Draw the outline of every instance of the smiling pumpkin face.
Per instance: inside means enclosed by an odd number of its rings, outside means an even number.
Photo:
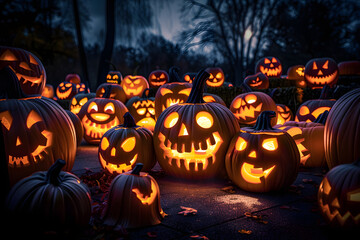
[[[225,80],[225,78],[224,73],[222,69],[218,67],[213,67],[211,68],[207,68],[206,70],[210,75],[207,81],[206,82],[207,85],[211,87],[221,87],[223,84]]]
[[[269,81],[268,77],[264,74],[260,72],[259,73],[255,73],[257,74],[247,76],[244,80],[245,83],[251,87],[249,88],[256,89],[265,89],[269,88]]]
[[[256,73],[260,72],[266,75],[267,77],[278,78],[281,76],[282,72],[282,67],[281,63],[278,58],[272,57],[264,57],[257,62],[255,70]]]
[[[336,84],[338,79],[339,73],[338,66],[334,60],[330,58],[319,58],[317,59],[313,59],[308,62],[305,67],[305,79],[307,83],[307,86],[313,89],[316,88],[321,88],[326,84],[330,86],[331,87]]]
[[[65,82],[61,82],[57,88],[56,90],[56,94],[58,98],[58,99],[62,100],[66,100],[70,99],[74,96],[75,96],[77,92],[77,88],[75,83]]]
[[[30,95],[33,94],[41,94],[46,83],[46,73],[44,67],[38,58],[33,54],[29,52],[22,49],[0,46],[0,69],[8,65],[16,74],[23,92]]]

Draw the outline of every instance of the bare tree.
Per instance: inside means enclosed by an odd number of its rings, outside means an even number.
[[[187,0],[182,9],[183,16],[191,16],[190,20],[194,26],[181,33],[181,40],[185,49],[195,46],[211,46],[223,59],[224,63],[228,65],[230,69],[230,74],[233,78],[232,82],[238,85],[243,81],[244,74],[243,73],[253,67],[261,52],[267,44],[266,33],[270,28],[269,24],[276,13],[276,8],[280,1],[278,0],[191,0]]]

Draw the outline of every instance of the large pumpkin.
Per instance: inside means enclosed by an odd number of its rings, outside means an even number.
[[[276,112],[277,110],[276,104],[270,96],[264,93],[260,92],[254,92],[250,89],[248,85],[244,84],[243,85],[245,93],[239,95],[234,98],[230,105],[230,110],[235,116],[238,120],[240,124],[245,125],[254,125],[258,116],[259,116],[262,111],[272,111]],[[272,121],[272,125],[276,125],[277,120],[276,116]]]
[[[321,213],[330,225],[340,227],[350,227],[359,229],[360,225],[360,159],[351,164],[342,164],[333,168],[326,174],[319,187],[318,194],[318,202]]]
[[[89,100],[83,105],[78,115],[82,122],[84,127],[84,138],[88,143],[93,144],[98,144],[104,133],[113,127],[123,123],[123,118],[124,114],[128,111],[125,105],[121,102],[117,100],[108,98],[110,96],[111,90],[110,88],[107,88],[106,92],[103,96],[103,98],[96,97]]]
[[[6,207],[9,213],[12,224],[17,226],[18,231],[20,225],[22,230],[27,228],[34,232],[36,231],[43,232],[54,230],[61,230],[72,229],[87,225],[90,219],[91,213],[91,199],[90,192],[86,185],[80,182],[79,178],[73,174],[61,171],[62,167],[67,163],[63,160],[59,159],[46,171],[37,172],[28,177],[23,179],[13,186],[7,198]]]
[[[360,157],[360,136],[359,132],[360,126],[360,87],[347,93],[338,99],[330,111],[325,125],[324,136],[325,158],[330,169],[337,165],[347,163],[351,163]]]
[[[0,92],[0,115],[1,127],[4,138],[5,150],[10,183],[12,185],[22,178],[28,176],[34,172],[39,171],[46,170],[53,164],[56,159],[61,158],[67,161],[65,169],[70,172],[74,163],[76,151],[76,138],[74,126],[64,110],[54,101],[41,96],[31,97],[24,95],[18,83],[17,77],[8,67],[0,71],[0,79],[7,80]]]
[[[173,67],[169,69],[169,82],[161,86],[157,91],[155,97],[155,119],[157,119],[164,110],[169,107],[175,104],[182,103],[186,102],[189,96],[191,90],[192,84],[186,82],[182,82],[178,74],[179,69],[177,67]]]
[[[137,126],[133,118],[128,111],[124,116],[124,123],[109,130],[104,134],[100,142],[98,154],[99,160],[102,167],[112,173],[121,173],[129,171],[134,167],[136,163],[143,163],[145,171],[149,171],[152,169],[156,162],[153,143],[153,136],[151,131],[143,127]]]
[[[154,135],[154,143],[156,155],[160,165],[168,174],[179,177],[191,179],[208,178],[216,176],[223,170],[224,164],[224,158],[228,144],[234,134],[239,130],[239,126],[234,116],[227,108],[220,104],[216,103],[204,103],[202,96],[204,86],[209,74],[203,70],[196,75],[190,95],[186,103],[180,103],[167,108],[158,118],[155,126]]]
[[[10,47],[0,46],[0,69],[8,65],[16,74],[21,87],[24,93],[30,95],[37,94],[41,94],[46,83],[46,72],[40,60],[33,54],[25,50],[18,48],[14,48]]]
[[[123,228],[135,228],[159,224],[165,215],[160,204],[160,191],[156,180],[147,173],[141,172],[142,164],[138,163],[132,171],[120,174],[113,179],[109,191],[108,201],[103,218],[104,224],[115,227],[120,226]]]
[[[258,60],[258,61],[255,68],[255,73],[256,73],[260,72],[264,74],[268,77],[273,78],[278,78],[281,76],[282,72],[282,65],[280,61],[275,57],[265,57]]]
[[[272,128],[270,122],[270,117],[275,117],[276,113],[272,111],[265,111],[260,114],[254,127],[250,127],[242,128],[238,134],[231,141],[225,160],[226,168],[229,178],[238,186],[246,191],[259,192],[277,191],[289,187],[297,177],[300,160],[299,152],[294,141],[290,135],[284,131]]]
[[[330,86],[331,87],[336,84],[339,76],[339,72],[337,64],[333,59],[329,58],[317,58],[315,59],[311,59],[305,66],[305,78],[308,87],[313,89],[316,88],[321,88],[326,84]]]

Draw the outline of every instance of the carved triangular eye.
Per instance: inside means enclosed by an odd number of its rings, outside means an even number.
[[[235,149],[238,151],[242,151],[247,147],[247,143],[243,138],[239,137],[238,138],[235,145]]]
[[[31,55],[29,55],[29,59],[31,64],[33,64],[38,65],[38,64],[35,58]]]
[[[277,62],[276,58],[272,58],[272,63],[277,63]]]
[[[7,50],[0,56],[0,60],[5,61],[16,61],[17,59],[15,55],[9,50]]]
[[[318,68],[315,62],[313,62],[313,70],[317,70]]]
[[[162,73],[159,78],[161,79],[166,77],[165,76],[163,73]]]
[[[328,61],[329,63],[328,59],[323,66],[322,68],[324,69],[328,69]]]
[[[264,63],[266,64],[270,64],[271,63],[269,59],[265,58]]]
[[[29,129],[35,124],[42,121],[42,119],[39,115],[38,113],[33,110],[28,114],[28,116],[26,122],[27,128]]]
[[[11,127],[13,119],[9,111],[4,111],[6,112],[1,112],[0,115],[0,121],[3,126],[9,131],[9,130]]]

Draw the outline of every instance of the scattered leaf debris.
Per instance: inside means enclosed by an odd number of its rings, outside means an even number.
[[[181,206],[179,207],[183,210],[177,213],[180,215],[184,215],[185,216],[189,215],[193,215],[197,214],[197,210],[193,208]]]
[[[264,217],[267,215],[259,215],[247,212],[244,213],[244,214],[246,217],[256,221],[256,222],[264,224],[268,224],[268,221],[263,219],[265,218]]]
[[[239,232],[239,233],[248,235],[252,234],[252,231],[250,230],[241,229],[237,231]]]
[[[221,188],[222,191],[233,194],[234,192],[235,194],[234,186],[229,186]]]
[[[193,235],[189,237],[193,239],[204,240],[209,240],[209,238],[203,235]]]

